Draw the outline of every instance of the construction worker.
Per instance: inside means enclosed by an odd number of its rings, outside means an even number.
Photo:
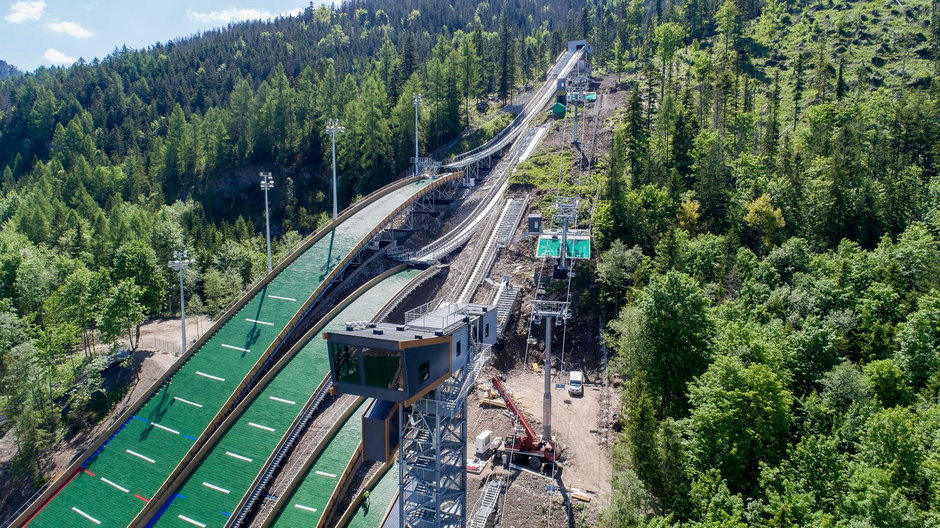
[[[364,506],[365,512],[368,512],[370,508],[370,493],[367,489],[363,494],[364,500]]]

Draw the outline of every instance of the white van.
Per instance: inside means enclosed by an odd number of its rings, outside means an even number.
[[[568,387],[568,391],[570,395],[575,396],[579,396],[583,395],[583,375],[581,371],[570,371],[569,376]]]

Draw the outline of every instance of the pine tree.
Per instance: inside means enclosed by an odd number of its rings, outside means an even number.
[[[793,114],[793,128],[795,129],[798,123],[800,103],[801,102],[804,88],[804,70],[805,66],[804,61],[804,55],[802,51],[797,53],[796,63],[794,70],[794,76],[795,80],[793,94],[793,103],[794,107]]]
[[[619,85],[621,79],[621,75],[625,68],[624,54],[625,54],[622,43],[619,37],[614,42],[613,52],[614,69],[617,74],[617,84]]]
[[[780,93],[780,76],[779,69],[775,70],[774,79],[771,89],[767,97],[768,101],[768,107],[766,127],[764,133],[765,151],[769,156],[773,156],[776,152],[780,131],[779,119]]]
[[[499,69],[498,84],[498,98],[505,103],[510,98],[512,90],[515,84],[515,72],[516,66],[515,47],[515,43],[508,20],[504,15],[500,27],[499,37],[500,45]]]
[[[452,51],[448,42],[441,37],[433,50],[433,55],[427,66],[427,84],[426,103],[430,110],[430,135],[431,149],[435,148],[458,133],[460,126],[460,98],[458,90],[458,76],[460,68],[460,60],[456,51]]]
[[[347,129],[339,145],[344,168],[343,183],[341,189],[348,199],[356,194],[365,194],[385,183],[390,174],[387,170],[387,165],[391,160],[391,136],[387,117],[387,101],[384,87],[377,75],[373,73],[367,77],[361,88],[359,95],[346,106],[344,121]]]
[[[401,79],[409,79],[413,73],[417,70],[417,55],[415,37],[414,33],[411,31],[407,31],[404,38],[401,55]]]
[[[477,48],[473,43],[473,39],[466,35],[460,42],[460,46],[457,49],[457,57],[459,72],[458,78],[460,85],[460,94],[464,99],[464,125],[470,127],[470,97],[476,97],[480,92],[480,59],[477,53]]]
[[[816,92],[814,102],[819,103],[825,102],[829,99],[830,85],[830,66],[827,58],[828,56],[826,42],[823,38],[818,44],[815,68],[814,88]]]
[[[638,85],[635,85],[629,99],[625,126],[626,130],[625,142],[626,141],[627,156],[631,187],[637,187],[647,182],[644,166],[644,162],[647,158],[648,132],[643,113],[642,102]]]
[[[226,128],[231,132],[234,139],[232,155],[237,163],[247,162],[253,156],[255,127],[254,128],[255,112],[254,93],[252,87],[245,79],[241,79],[235,85],[230,98],[228,110],[226,114],[227,118]]]
[[[405,80],[401,78],[402,71],[397,51],[390,39],[386,39],[378,53],[378,68],[380,77],[386,87],[387,87],[389,100],[397,100],[399,91],[402,83]]]
[[[841,101],[845,94],[847,90],[844,80],[843,74],[844,64],[844,58],[840,58],[837,71],[836,86],[836,99]]]
[[[936,74],[940,76],[940,0],[931,0],[931,18],[930,27],[931,41],[934,57],[934,65]]]

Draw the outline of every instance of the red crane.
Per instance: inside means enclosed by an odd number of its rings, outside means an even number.
[[[528,458],[529,464],[533,469],[539,469],[546,463],[553,463],[557,462],[556,453],[556,442],[537,436],[535,431],[507,392],[501,380],[497,377],[493,377],[491,381],[494,387],[506,404],[508,409],[515,415],[525,432],[524,436],[515,435],[504,440],[502,447],[497,450],[497,458],[505,454],[510,457],[515,456],[523,456]]]

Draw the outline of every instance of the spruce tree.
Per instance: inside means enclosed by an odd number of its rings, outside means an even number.
[[[506,17],[502,18],[499,34],[500,48],[499,66],[498,89],[498,97],[504,104],[510,98],[515,82],[515,71],[516,67],[515,48],[516,48],[512,32]]]

